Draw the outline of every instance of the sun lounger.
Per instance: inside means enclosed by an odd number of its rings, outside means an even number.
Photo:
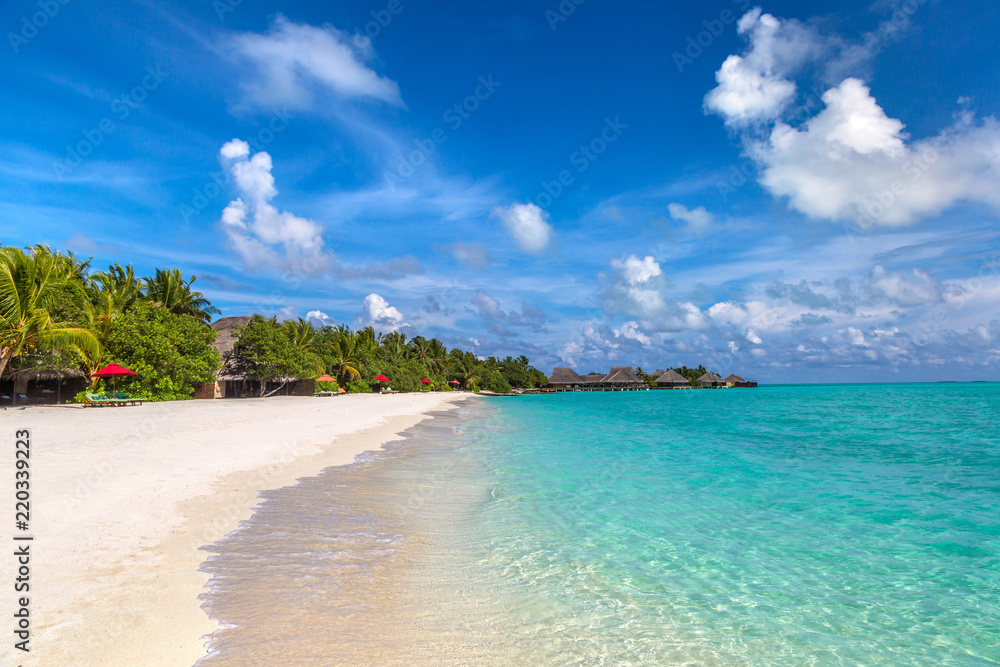
[[[317,391],[312,395],[318,397],[322,397],[338,395],[338,392],[332,391]]]
[[[131,397],[123,393],[119,392],[115,394],[115,399],[127,402],[133,405],[140,405],[145,402],[149,402],[149,399],[143,398]]]

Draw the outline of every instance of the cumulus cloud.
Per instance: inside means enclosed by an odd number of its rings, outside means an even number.
[[[652,338],[641,330],[639,323],[630,320],[620,327],[613,330],[615,338],[623,338],[636,341],[643,345],[649,346],[653,343]]]
[[[278,194],[272,173],[272,162],[269,153],[259,152],[251,157],[248,143],[234,138],[220,149],[220,160],[235,186],[239,197],[228,204],[221,216],[221,227],[226,234],[230,245],[249,267],[291,268],[306,274],[316,274],[326,269],[332,258],[324,252],[323,229],[318,223],[275,208],[271,202]]]
[[[730,55],[716,74],[717,87],[708,93],[705,99],[705,111],[721,115],[729,125],[743,125],[777,118],[796,97],[796,84],[789,78],[806,62],[817,57],[823,50],[822,40],[813,29],[796,21],[782,21],[769,14],[763,14],[759,6],[743,16],[737,24],[738,34],[747,36],[750,46],[743,55]]]
[[[869,33],[861,44],[849,44],[838,38],[822,36],[813,28],[792,20],[781,20],[755,9],[740,20],[740,33],[749,35],[749,45],[743,55],[730,55],[717,74],[719,85],[705,97],[706,110],[721,115],[729,125],[743,129],[746,152],[760,167],[759,183],[775,196],[787,198],[790,206],[811,218],[850,222],[865,228],[906,225],[965,201],[983,203],[1000,208],[1000,124],[992,117],[980,120],[967,110],[959,114],[955,122],[936,136],[912,142],[904,131],[904,122],[887,115],[863,81],[855,77],[842,78],[822,95],[823,108],[797,128],[785,116],[796,97],[794,76],[807,65],[823,61],[821,80],[852,67],[856,70],[867,55],[877,51],[885,36]]]
[[[715,217],[703,207],[699,207],[695,209],[690,209],[678,203],[670,203],[668,208],[671,218],[687,223],[692,230],[699,233],[704,231],[710,226]]]
[[[315,310],[307,312],[306,320],[316,322],[324,326],[333,326],[339,323],[334,318],[319,310]]]
[[[662,268],[652,255],[641,259],[634,254],[620,259],[615,259],[611,261],[612,266],[620,271],[622,279],[627,285],[634,286],[648,283],[654,278],[662,276]]]
[[[365,297],[363,304],[363,311],[358,320],[359,325],[363,327],[372,326],[376,331],[393,332],[409,327],[404,316],[397,308],[390,306],[386,299],[375,292]]]
[[[553,230],[548,221],[548,214],[542,209],[533,203],[525,204],[516,203],[508,207],[495,207],[491,215],[500,220],[510,235],[521,250],[528,254],[540,254],[548,248],[553,235]]]
[[[235,56],[251,64],[251,71],[242,82],[245,103],[267,107],[277,106],[304,110],[316,107],[318,95],[331,94],[344,98],[374,98],[396,105],[402,105],[399,87],[395,82],[376,73],[368,64],[375,56],[370,40],[360,40],[331,26],[318,27],[290,21],[279,14],[266,34],[242,33],[231,36],[227,44]]]
[[[928,274],[916,268],[912,270],[914,280],[909,280],[901,274],[887,271],[884,267],[877,265],[872,270],[866,282],[866,287],[876,294],[884,297],[893,303],[903,307],[915,307],[940,302],[943,296],[944,289],[941,283],[934,279]]]
[[[503,336],[513,335],[513,328],[525,328],[538,332],[543,331],[547,319],[544,312],[522,303],[520,311],[504,311],[501,307],[499,301],[482,290],[478,290],[476,295],[471,299],[471,303],[486,323],[490,331]]]

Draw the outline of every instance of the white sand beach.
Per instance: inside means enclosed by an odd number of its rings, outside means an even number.
[[[216,630],[198,600],[209,577],[198,569],[208,554],[198,548],[219,540],[252,514],[260,490],[280,488],[332,465],[350,464],[360,452],[377,449],[436,410],[448,409],[468,394],[351,395],[333,398],[283,398],[165,403],[126,408],[38,407],[0,412],[4,443],[0,466],[0,521],[4,555],[0,560],[0,582],[7,593],[0,597],[3,618],[2,665],[191,665],[204,654],[205,636]],[[17,429],[31,429],[31,507],[30,654],[14,649],[11,632],[16,601],[11,587],[17,575],[12,537],[14,530],[14,442]]]

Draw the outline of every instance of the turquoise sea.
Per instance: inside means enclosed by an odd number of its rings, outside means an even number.
[[[1000,384],[767,386],[754,390],[699,390],[559,395],[470,401],[457,412],[443,414],[377,453],[267,495],[254,517],[215,546],[204,568],[213,575],[205,607],[226,626],[214,636],[205,665],[293,664],[562,665],[997,665],[1000,658]]]

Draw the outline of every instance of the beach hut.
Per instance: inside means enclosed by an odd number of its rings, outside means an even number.
[[[657,386],[668,388],[688,387],[691,385],[686,378],[675,371],[671,369],[662,373],[656,377],[655,382]]]
[[[722,380],[727,388],[732,388],[746,383],[745,379],[732,373]]]
[[[601,380],[601,384],[619,388],[634,389],[642,388],[648,386],[635,373],[632,367],[626,366],[612,367],[609,373]]]
[[[42,363],[32,367],[16,369],[8,366],[0,383],[0,404],[11,405],[24,401],[18,396],[27,396],[29,404],[59,404],[63,403],[88,387],[87,375],[81,370],[74,368],[55,369],[45,367]]]
[[[598,373],[596,374],[588,374],[580,377],[584,386],[588,386],[599,385],[605,376],[606,375]]]
[[[713,372],[709,371],[700,377],[696,382],[699,383],[702,388],[716,388],[724,385],[723,381],[721,377]]]
[[[567,367],[556,367],[550,375],[548,384],[545,387],[557,389],[566,389],[578,387],[583,384],[583,379],[571,369]]]
[[[260,381],[248,376],[239,369],[235,350],[237,330],[251,322],[252,316],[223,317],[210,326],[216,333],[216,339],[213,345],[219,352],[222,360],[222,366],[214,381],[197,386],[194,399],[234,398],[256,396],[260,394]],[[279,378],[268,382],[265,390],[279,390],[282,395],[305,396],[313,396],[315,392],[315,381],[311,379],[297,378]]]

